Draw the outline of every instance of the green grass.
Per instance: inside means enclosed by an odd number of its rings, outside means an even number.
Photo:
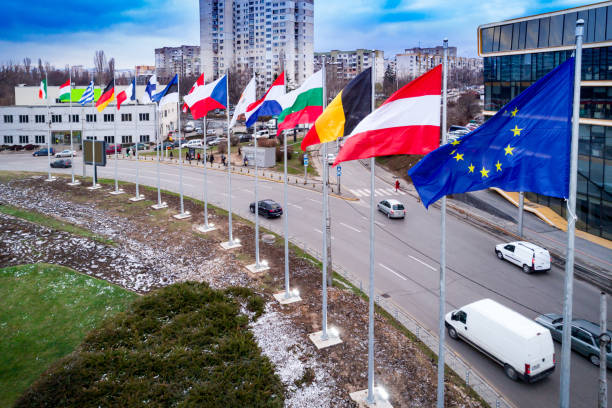
[[[76,235],[92,239],[101,243],[109,245],[117,245],[114,241],[94,233],[88,230],[61,220],[33,211],[23,209],[6,204],[0,204],[0,212],[41,225],[60,231],[64,231]]]
[[[2,305],[0,309],[0,397],[0,407],[11,406],[15,400],[51,363],[73,351],[76,346],[82,341],[86,334],[103,320],[125,309],[137,295],[103,281],[80,274],[68,268],[44,264],[36,264],[11,267],[0,269],[0,297]]]
[[[248,326],[250,318],[241,313],[241,303],[257,318],[264,311],[264,299],[247,288],[229,288],[225,290],[213,290],[205,283],[190,282],[171,285],[136,300],[126,312],[104,322],[100,327],[89,334],[76,352],[57,362],[30,388],[17,400],[16,407],[60,406],[65,407],[113,406],[128,407],[154,406],[241,407],[282,407],[284,403],[284,388],[271,363],[261,352]]]

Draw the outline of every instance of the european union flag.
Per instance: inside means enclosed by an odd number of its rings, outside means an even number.
[[[427,155],[408,172],[425,206],[429,206],[443,196],[495,187],[508,191],[522,191],[557,197],[568,197],[574,69],[574,58],[570,58],[531,86],[506,105],[494,116],[476,130],[433,151]]]

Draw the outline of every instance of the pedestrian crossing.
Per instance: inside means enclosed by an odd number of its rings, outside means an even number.
[[[397,196],[406,195],[406,193],[400,190],[397,191],[393,188],[376,188],[374,191],[376,196]],[[357,197],[370,197],[370,189],[348,189],[351,193]]]

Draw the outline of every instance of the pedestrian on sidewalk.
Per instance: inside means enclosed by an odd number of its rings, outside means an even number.
[[[186,152],[186,159],[189,163],[191,166],[191,156],[189,152]]]
[[[226,161],[226,157],[223,153],[222,156],[222,158],[221,158],[223,166],[225,167],[227,166]]]
[[[171,149],[170,152],[170,156],[169,154],[171,160],[173,157],[173,153]]]
[[[239,145],[238,150],[238,155],[241,156],[241,148]]]
[[[244,161],[243,159],[244,165],[244,167],[247,167],[248,165],[248,160],[247,156],[244,156]]]
[[[400,187],[400,183],[399,180],[396,180],[395,185],[395,189],[396,193],[398,191]]]
[[[211,151],[209,158],[211,166],[211,168],[214,162],[214,155]]]
[[[197,162],[200,162],[201,160],[201,156],[199,152],[197,155]]]

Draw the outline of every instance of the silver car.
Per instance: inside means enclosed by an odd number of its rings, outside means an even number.
[[[405,218],[406,211],[403,204],[397,200],[393,199],[385,199],[378,203],[378,210],[387,215],[388,218]]]
[[[600,362],[600,351],[599,338],[601,331],[599,325],[583,319],[575,319],[572,321],[571,334],[571,349],[586,357],[593,364],[599,366]],[[551,314],[539,315],[534,321],[549,329],[554,340],[562,343],[563,316],[558,314]],[[607,345],[607,368],[612,369],[612,356],[610,342]],[[612,336],[612,331],[607,331],[608,335]]]

